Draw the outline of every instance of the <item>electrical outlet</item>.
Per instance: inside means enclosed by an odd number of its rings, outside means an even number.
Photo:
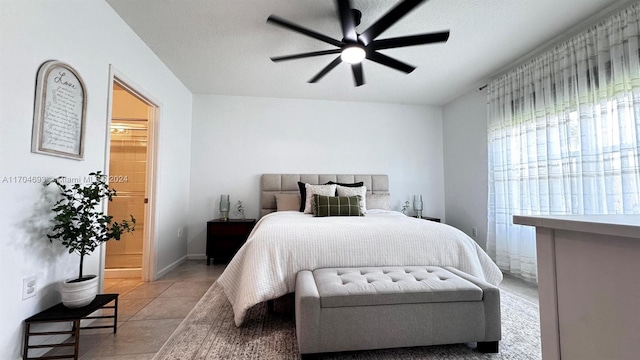
[[[23,278],[23,280],[22,299],[25,300],[31,297],[35,296],[37,288],[37,275],[33,275]]]
[[[178,230],[178,236],[176,236],[180,239],[182,238],[183,234],[183,229],[181,226]]]
[[[478,233],[477,227],[473,227],[472,230],[472,235],[473,237],[477,237]]]

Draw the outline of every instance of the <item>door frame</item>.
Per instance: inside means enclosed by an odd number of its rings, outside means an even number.
[[[147,91],[110,64],[109,69],[107,116],[107,123],[105,153],[105,173],[109,174],[110,158],[110,144],[111,134],[109,130],[112,122],[113,88],[114,82],[124,88],[131,94],[150,107],[148,123],[146,184],[145,192],[148,200],[145,216],[145,233],[143,241],[142,268],[142,281],[148,282],[156,280],[156,260],[157,256],[156,241],[157,226],[156,215],[156,178],[157,171],[158,125],[160,117],[160,102],[153,98]],[[103,287],[106,258],[106,244],[101,245],[101,256],[100,277]]]

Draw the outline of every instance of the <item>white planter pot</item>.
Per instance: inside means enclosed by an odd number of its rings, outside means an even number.
[[[95,298],[98,292],[99,278],[95,275],[88,275],[83,277],[83,281],[77,281],[77,278],[65,280],[62,284],[62,290],[61,292],[63,305],[70,308],[77,308],[85,306],[92,302]]]

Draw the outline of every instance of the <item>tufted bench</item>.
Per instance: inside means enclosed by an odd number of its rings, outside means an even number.
[[[419,266],[397,267],[329,268],[297,273],[295,296],[296,328],[299,349],[302,355],[315,353],[476,342],[481,352],[498,352],[498,342],[501,338],[500,295],[498,288],[472,276],[451,267]]]

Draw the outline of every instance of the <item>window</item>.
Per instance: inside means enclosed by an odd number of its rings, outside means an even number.
[[[489,84],[488,126],[489,188],[488,251],[501,269],[531,280],[537,280],[534,228],[513,225],[512,215],[603,214],[640,214],[640,70],[638,24],[639,4],[635,4],[628,9]]]

